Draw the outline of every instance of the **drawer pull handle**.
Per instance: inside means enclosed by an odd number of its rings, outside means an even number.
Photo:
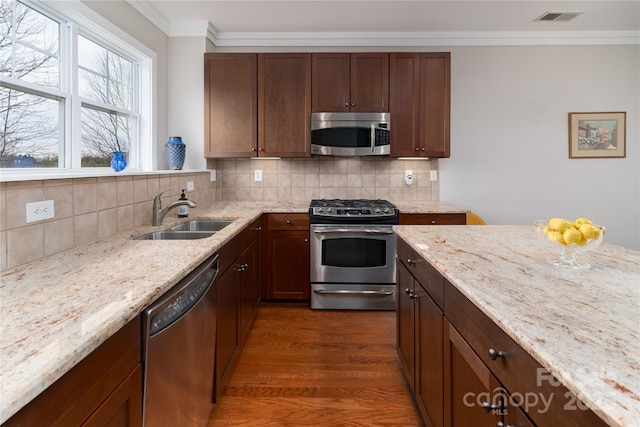
[[[502,357],[506,357],[506,353],[503,351],[498,351],[493,348],[490,348],[488,351],[490,356],[492,360],[496,360],[498,358]]]
[[[502,409],[502,405],[498,404],[492,404],[488,402],[485,402],[481,403],[481,407],[485,410],[483,411],[487,412],[487,413],[491,411],[501,410]]]
[[[407,258],[407,264],[410,265],[415,265],[416,263],[416,261],[409,258],[408,260]]]

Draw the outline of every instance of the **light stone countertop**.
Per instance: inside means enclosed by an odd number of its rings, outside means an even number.
[[[233,219],[234,222],[209,238],[197,240],[138,241],[130,238],[144,233],[169,228],[173,223],[168,217],[160,227],[141,227],[125,233],[121,233],[2,272],[0,284],[0,423],[4,422],[79,362],[216,251],[262,213],[308,213],[309,201],[294,202],[216,202],[209,207],[192,209],[190,219],[204,218]],[[467,212],[458,206],[441,202],[398,202],[400,212],[436,213]]]
[[[537,235],[533,225],[484,226],[394,226],[397,235],[409,244],[522,347],[606,422],[611,426],[640,427],[640,252],[605,243],[577,257],[593,265],[590,270],[576,271],[550,265],[546,262],[547,256],[559,254]]]

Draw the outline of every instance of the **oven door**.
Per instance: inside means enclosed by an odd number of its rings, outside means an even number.
[[[395,283],[395,267],[396,237],[391,225],[311,225],[310,266],[310,282],[315,283],[345,283],[391,284]]]

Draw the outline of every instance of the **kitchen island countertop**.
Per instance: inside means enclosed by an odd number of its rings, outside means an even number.
[[[631,427],[640,425],[640,252],[605,243],[577,257],[593,265],[590,270],[575,271],[547,264],[546,257],[559,254],[538,236],[533,225],[483,226],[394,226],[397,235],[412,247],[494,322],[609,425]]]
[[[131,238],[149,232],[169,228],[172,224],[171,218],[165,218],[164,225],[156,227],[148,226],[121,233],[2,272],[0,286],[0,423],[4,422],[94,350],[213,253],[217,251],[252,221],[264,213],[308,213],[309,201],[279,202],[214,202],[210,207],[193,209],[189,219],[205,218],[230,219],[234,222],[209,238],[196,240],[138,241]],[[398,202],[398,207],[403,211],[426,213],[461,213],[467,210],[455,205],[436,201],[432,202]]]

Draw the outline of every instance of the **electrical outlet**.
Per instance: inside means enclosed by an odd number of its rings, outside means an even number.
[[[54,202],[55,201],[51,200],[36,202],[26,203],[26,221],[27,223],[49,219],[54,217]]]
[[[409,186],[413,184],[413,174],[412,170],[405,170],[405,184]]]
[[[212,182],[216,181],[217,177],[217,172],[214,168],[213,170],[210,170],[210,182]]]
[[[431,170],[430,173],[430,181],[438,181],[438,171],[436,170]]]
[[[262,173],[263,171],[259,169],[255,170],[254,171],[254,181],[262,181]]]
[[[194,183],[193,181],[189,181],[187,182],[187,186],[186,190],[189,191],[193,191],[194,189]]]

